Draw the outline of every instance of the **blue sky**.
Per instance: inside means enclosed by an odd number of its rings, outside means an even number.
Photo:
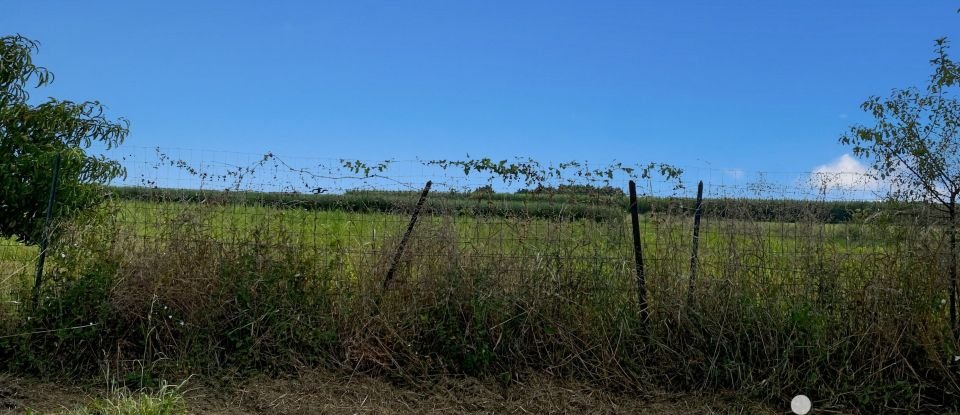
[[[55,71],[56,84],[34,94],[75,100],[100,99],[112,114],[131,119],[130,146],[225,150],[255,154],[270,151],[284,155],[388,159],[530,156],[541,160],[662,161],[690,167],[703,166],[751,171],[802,172],[836,161],[847,151],[836,140],[852,122],[867,120],[858,108],[866,97],[925,82],[935,38],[948,35],[960,43],[960,1],[634,1],[440,1],[246,2],[15,1],[5,3],[0,19],[3,34],[20,33],[43,43],[36,61]]]

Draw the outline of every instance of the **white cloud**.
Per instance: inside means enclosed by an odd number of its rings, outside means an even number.
[[[735,180],[739,180],[745,177],[745,171],[742,169],[738,168],[734,168],[732,169],[728,169],[724,170],[724,173]]]
[[[860,161],[848,154],[843,154],[842,156],[831,163],[816,167],[813,171],[815,173],[844,173],[865,174],[869,171]]]
[[[809,182],[813,185],[822,190],[875,190],[879,187],[880,183],[871,173],[870,169],[861,163],[860,161],[848,154],[844,154],[839,158],[830,163],[815,167],[809,177]]]

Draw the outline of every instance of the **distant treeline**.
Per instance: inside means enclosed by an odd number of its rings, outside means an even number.
[[[479,216],[524,216],[541,218],[590,219],[602,220],[623,217],[628,210],[629,201],[620,189],[561,187],[517,191],[516,193],[496,193],[486,187],[470,192],[432,192],[424,206],[426,213],[448,213]],[[419,196],[419,191],[381,191],[353,190],[340,194],[316,194],[133,187],[111,187],[111,192],[117,199],[157,202],[203,203],[217,205],[231,204],[312,210],[337,210],[366,213],[406,213],[412,210]],[[921,206],[874,201],[823,201],[725,198],[721,199],[705,199],[703,206],[703,216],[759,221],[786,222],[813,220],[829,223],[845,223],[854,220],[857,215],[865,217],[882,212],[899,212],[899,216],[910,216]],[[643,214],[693,214],[695,203],[694,198],[658,197],[643,197],[638,200],[638,211]]]

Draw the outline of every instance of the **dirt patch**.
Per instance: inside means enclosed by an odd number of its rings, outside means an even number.
[[[24,413],[28,408],[42,413],[55,412],[79,407],[90,401],[94,396],[91,392],[96,390],[79,386],[58,384],[30,379],[26,379],[0,374],[0,414],[15,414]]]
[[[201,414],[505,414],[608,414],[639,413],[660,415],[699,414],[769,414],[782,413],[766,406],[719,395],[675,395],[656,393],[634,396],[606,391],[580,383],[535,375],[527,376],[525,381],[505,387],[496,382],[487,382],[472,378],[442,378],[430,385],[414,388],[397,387],[379,379],[341,375],[324,372],[310,371],[285,379],[257,377],[229,386],[214,387],[202,384],[202,380],[193,378],[182,388],[190,413]],[[23,413],[27,408],[46,413],[79,407],[95,397],[109,396],[109,389],[94,385],[65,385],[0,375],[0,413]]]

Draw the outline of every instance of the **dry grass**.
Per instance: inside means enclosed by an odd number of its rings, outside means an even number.
[[[941,411],[960,402],[960,376],[950,364],[956,349],[940,301],[944,291],[941,236],[934,227],[912,228],[897,224],[865,224],[858,235],[840,234],[811,217],[791,225],[705,220],[703,261],[695,292],[688,292],[689,239],[684,236],[685,217],[662,214],[649,219],[648,268],[650,320],[640,321],[629,245],[598,249],[609,241],[596,239],[599,232],[614,232],[622,223],[573,224],[516,218],[499,223],[502,232],[464,241],[452,217],[437,216],[419,224],[394,280],[384,288],[382,277],[397,246],[398,235],[381,236],[363,246],[330,244],[319,251],[303,245],[297,235],[282,227],[255,226],[225,242],[203,217],[210,212],[196,206],[167,221],[146,241],[124,223],[100,226],[97,232],[73,232],[61,243],[67,258],[53,277],[44,306],[16,330],[69,326],[96,321],[97,330],[46,334],[0,343],[11,368],[50,374],[82,375],[100,371],[143,384],[168,374],[278,374],[322,366],[406,388],[371,404],[375,413],[402,412],[401,403],[419,411],[521,412],[531,406],[564,412],[583,412],[592,405],[612,414],[620,397],[652,390],[701,394],[735,391],[738,398],[782,403],[799,392],[812,395],[818,407],[852,407],[867,412]],[[498,390],[453,393],[486,398],[431,402],[429,397],[443,396],[442,380],[466,375],[496,380],[524,393],[497,396]],[[308,398],[292,401],[262,385],[256,409],[295,412]],[[337,393],[317,397],[352,409],[361,403],[339,381],[328,383]],[[497,241],[497,234],[523,235],[539,225],[538,241]],[[567,381],[575,394],[569,401],[557,393]],[[338,413],[343,407],[305,407],[303,414],[315,409]],[[883,247],[873,246],[875,236],[885,237]],[[794,237],[785,241],[777,229]]]
[[[69,386],[21,378],[5,377],[5,395],[0,394],[0,413],[21,413],[29,409],[39,414],[110,413],[151,414],[159,412],[147,412],[165,399],[170,402],[180,401],[186,413],[195,414],[506,414],[569,414],[610,414],[639,413],[657,415],[703,414],[774,414],[783,412],[755,402],[745,401],[733,395],[683,395],[654,392],[635,394],[614,393],[582,383],[535,375],[525,376],[525,381],[506,386],[494,381],[483,381],[473,378],[442,377],[419,387],[399,387],[377,378],[318,371],[305,371],[297,375],[283,378],[254,377],[238,384],[202,385],[200,379],[194,379],[176,392],[176,400],[155,391],[119,392],[93,385],[83,387]],[[91,408],[103,407],[107,401],[114,404],[109,408],[142,408],[142,412],[90,412]]]

